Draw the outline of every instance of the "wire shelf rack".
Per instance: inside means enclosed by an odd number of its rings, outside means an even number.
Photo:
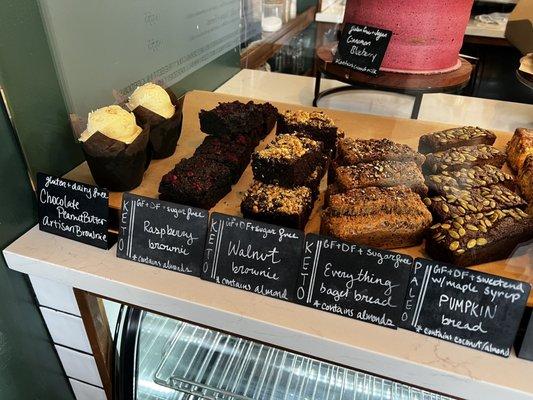
[[[166,349],[154,375],[154,382],[161,385],[189,395],[186,399],[225,400],[448,400],[449,398],[368,374],[337,366],[240,338],[185,323],[180,322]]]

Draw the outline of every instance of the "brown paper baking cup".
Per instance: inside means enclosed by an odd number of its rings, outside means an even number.
[[[173,116],[167,119],[156,113],[142,106],[138,106],[132,111],[136,117],[137,123],[141,126],[148,124],[150,127],[150,145],[153,159],[161,159],[166,158],[174,154],[177,143],[181,133],[182,116],[182,112],[178,105],[178,100],[172,91],[166,90],[170,97],[172,103],[175,107],[175,112]]]
[[[83,151],[87,162],[93,177],[97,185],[106,188],[111,191],[126,191],[131,190],[139,186],[142,181],[144,173],[150,161],[150,152],[148,148],[150,128],[146,124],[139,136],[130,144],[126,144],[120,141],[108,137],[99,132],[94,134],[82,144]]]

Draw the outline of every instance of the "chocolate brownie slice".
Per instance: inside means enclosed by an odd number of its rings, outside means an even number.
[[[491,165],[484,165],[482,166],[475,166],[471,168],[466,168],[455,171],[444,171],[436,175],[430,175],[426,177],[426,182],[431,193],[438,194],[446,194],[451,187],[462,189],[470,189],[497,184],[504,186],[512,191],[516,191],[516,184],[513,176],[504,172],[500,169]]]
[[[362,139],[344,138],[338,142],[338,155],[336,161],[337,165],[352,165],[360,163],[365,163],[375,161],[413,161],[420,167],[425,162],[425,157],[421,154],[415,151],[405,144],[399,144],[387,139],[370,139],[366,140]]]
[[[303,185],[311,189],[314,198],[318,197],[320,185],[321,181],[324,176],[327,169],[328,163],[328,158],[324,156],[321,161],[316,167],[312,173],[308,177]]]
[[[287,111],[279,113],[277,124],[277,135],[286,134],[294,134],[312,139],[323,143],[325,152],[335,154],[338,139],[344,137],[344,133],[336,127],[332,119],[321,111]]]
[[[255,152],[252,156],[252,167],[255,180],[257,180],[265,183],[276,184],[287,187],[303,186],[319,164],[321,163],[323,158],[322,149],[322,144],[313,140],[306,138],[301,138],[291,135],[280,135],[263,150]]]
[[[496,135],[491,131],[477,127],[469,126],[465,126],[463,127],[453,128],[420,136],[419,142],[418,151],[425,154],[444,151],[456,147],[468,146],[481,144],[492,145],[496,139]]]
[[[263,120],[263,127],[261,137],[262,138],[266,137],[272,130],[277,122],[278,112],[277,108],[268,102],[264,103],[257,104],[253,103],[255,108],[262,114]]]
[[[254,182],[245,195],[241,204],[241,211],[244,217],[287,227],[303,230],[309,218],[313,205],[313,197],[310,189],[306,187],[285,188],[277,185],[265,184],[261,182]]]
[[[473,146],[465,146],[451,149],[441,152],[428,154],[424,163],[423,168],[426,174],[435,174],[444,171],[458,170],[464,168],[469,168],[474,166],[491,165],[501,168],[505,162],[506,157],[505,154],[494,147],[489,145],[475,145]]]
[[[248,136],[257,144],[260,138],[263,137],[264,123],[264,119],[262,113],[255,106],[253,102],[244,103],[237,101],[232,102],[221,103],[213,109],[209,110],[201,110],[199,114],[200,126],[201,131],[207,134],[234,136],[239,134]]]
[[[212,208],[216,203],[230,191],[233,175],[228,167],[215,161],[202,158],[194,158],[183,159],[169,172],[163,176],[159,187],[160,199],[197,207],[208,209]]]
[[[503,209],[517,207],[522,209],[526,209],[527,203],[521,197],[512,191],[500,185],[491,185],[493,186],[476,188],[469,190],[462,190],[451,187],[447,194],[430,198],[425,198],[424,202],[437,220],[442,221],[455,217],[473,213],[486,212],[496,209]]]
[[[396,186],[394,187],[371,187],[354,189],[344,193],[340,193],[331,195],[328,208],[324,211],[321,223],[321,233],[329,235],[349,242],[384,248],[393,248],[413,246],[421,242],[427,229],[431,224],[433,218],[418,195],[405,186]]]
[[[518,208],[498,209],[483,213],[471,214],[454,218],[432,226],[426,240],[426,253],[436,260],[452,263],[459,266],[468,266],[506,258],[512,253],[517,245],[528,240],[533,237],[533,218],[522,210]]]
[[[404,185],[411,189],[422,196],[427,194],[428,189],[424,182],[424,178],[416,163],[412,162],[386,161],[376,161],[369,163],[362,163],[351,166],[344,166],[336,167],[334,171],[334,181],[339,191],[342,192],[352,189],[372,186],[385,187]]]
[[[229,168],[232,174],[232,182],[238,181],[249,162],[251,157],[251,147],[244,142],[240,142],[224,136],[209,136],[204,139],[202,144],[197,148],[194,154],[193,158],[203,158],[223,164]]]

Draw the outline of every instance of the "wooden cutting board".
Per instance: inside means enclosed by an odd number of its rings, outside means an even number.
[[[157,199],[159,184],[163,175],[172,169],[179,160],[192,156],[197,146],[201,144],[205,136],[200,130],[198,114],[201,109],[211,109],[221,102],[239,100],[246,102],[250,98],[200,91],[191,91],[185,95],[183,110],[184,117],[181,136],[174,155],[164,160],[153,160],[146,172],[142,184],[130,192]],[[396,142],[403,143],[417,150],[419,137],[423,134],[455,126],[448,124],[354,113],[335,110],[321,109],[333,119],[337,126],[345,132],[347,137],[353,137],[365,139],[374,138],[388,138]],[[508,259],[474,266],[472,269],[528,282],[533,284],[533,243],[529,242],[516,249],[513,256]],[[252,167],[248,166],[241,178],[232,189],[211,211],[240,216],[240,203],[243,195],[252,182]],[[315,206],[309,222],[306,227],[306,232],[318,232],[320,224],[320,213],[323,203],[323,194],[327,184],[323,179],[321,187],[321,195]],[[88,165],[84,163],[67,174],[66,178],[86,183],[94,184]],[[507,132],[497,132],[496,147],[503,150],[513,134]],[[122,192],[110,192],[110,209],[121,210]],[[415,257],[427,257],[422,246],[395,250]],[[280,110],[316,110],[316,108],[272,102]],[[259,145],[258,149],[264,148],[276,135],[272,131]],[[528,306],[533,306],[533,294],[531,294],[528,302]]]

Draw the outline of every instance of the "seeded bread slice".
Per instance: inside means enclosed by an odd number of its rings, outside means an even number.
[[[418,151],[424,154],[444,151],[455,147],[468,146],[482,144],[492,145],[496,139],[496,135],[491,131],[477,127],[469,126],[464,126],[445,130],[424,135],[420,137]]]
[[[428,190],[421,172],[416,163],[412,162],[386,161],[376,161],[369,163],[362,163],[351,166],[339,166],[334,169],[334,181],[339,191],[342,192],[357,188],[362,188],[371,186],[386,187],[404,185],[411,189],[422,196],[426,195]]]
[[[513,176],[504,172],[500,169],[491,165],[485,165],[481,166],[475,166],[471,168],[466,168],[455,171],[444,171],[436,175],[430,175],[426,177],[426,182],[431,193],[438,194],[447,194],[451,187],[462,189],[470,190],[474,188],[498,184],[504,186],[512,191],[516,191],[516,184]]]
[[[452,263],[459,266],[468,266],[503,259],[509,256],[519,244],[525,242],[533,237],[533,218],[522,210],[517,208],[494,210],[487,213],[470,214],[463,217],[458,217],[432,226],[426,240],[426,251],[429,256],[436,260]]]
[[[338,156],[335,162],[339,165],[352,165],[360,163],[366,163],[376,161],[413,161],[420,167],[425,162],[425,157],[421,154],[415,151],[405,144],[399,144],[387,139],[370,139],[366,140],[350,138],[346,138],[339,141],[338,150]]]
[[[491,165],[501,168],[505,162],[506,157],[504,153],[492,146],[488,145],[476,145],[472,146],[465,146],[455,148],[441,152],[428,154],[423,167],[425,174],[436,174],[445,171],[458,170],[464,168],[470,168],[474,166]]]
[[[421,242],[425,232],[432,222],[432,217],[418,195],[404,185],[395,187],[371,187],[354,189],[344,193],[340,193],[331,195],[328,208],[324,210],[321,222],[321,233],[349,242],[388,249],[413,246]]]
[[[521,197],[512,191],[500,185],[493,185],[488,187],[482,187],[469,190],[463,190],[451,188],[447,194],[424,199],[424,203],[426,204],[436,220],[441,221],[447,220],[455,217],[473,213],[486,212],[496,209],[504,209],[516,207],[525,209],[527,204]]]

